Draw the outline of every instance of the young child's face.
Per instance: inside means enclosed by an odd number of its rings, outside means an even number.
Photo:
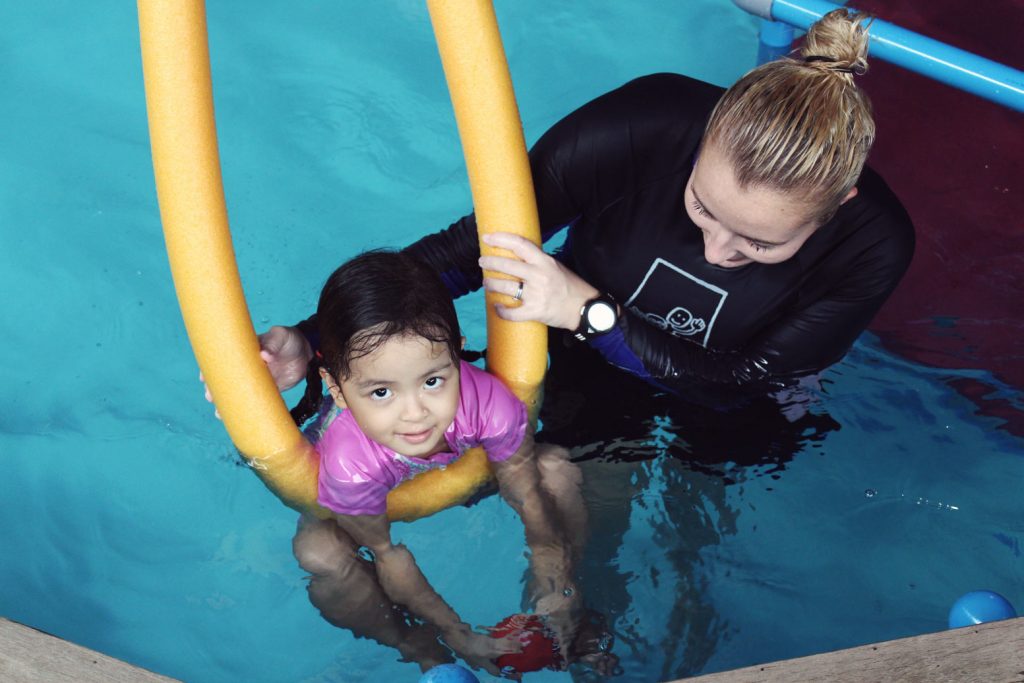
[[[424,458],[449,450],[443,435],[454,419],[459,403],[459,366],[452,358],[448,346],[415,336],[393,336],[373,352],[350,362],[350,374],[337,385],[326,376],[328,386],[337,405],[350,411],[358,426],[368,438],[404,456]]]

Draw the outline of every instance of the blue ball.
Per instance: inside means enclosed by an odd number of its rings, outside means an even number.
[[[1016,611],[1006,598],[992,591],[980,590],[970,592],[960,597],[951,608],[948,619],[950,628],[956,628],[1017,617]]]
[[[479,683],[479,679],[470,671],[456,664],[440,664],[430,669],[422,675],[418,683]]]

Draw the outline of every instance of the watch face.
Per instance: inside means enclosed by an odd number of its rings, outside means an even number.
[[[593,330],[600,333],[607,332],[615,326],[617,316],[614,305],[604,301],[596,301],[587,309],[587,324]]]

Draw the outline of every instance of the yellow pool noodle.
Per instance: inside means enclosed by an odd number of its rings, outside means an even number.
[[[491,0],[428,0],[428,6],[457,122],[469,176],[479,235],[499,231],[517,233],[539,245],[541,238],[534,188],[518,109],[493,6]],[[494,304],[499,300],[507,305],[514,304],[510,298],[488,293],[487,300],[488,369],[502,379],[527,406],[534,419],[539,409],[547,358],[547,329],[541,322],[507,322],[494,314]],[[481,243],[481,252],[488,255],[501,252]],[[485,276],[497,275],[486,271]]]
[[[259,346],[246,304],[234,256],[223,191],[215,127],[204,2],[200,0],[138,0],[142,56],[154,170],[168,256],[182,315],[196,358],[231,439],[266,485],[289,506],[325,517],[331,514],[317,504],[318,455],[294,424],[266,366],[259,356]],[[444,469],[424,473],[394,489],[388,497],[388,516],[393,520],[413,520],[464,501],[491,477],[484,452],[475,449]],[[544,362],[538,375],[510,362],[502,376],[535,412]],[[508,92],[516,122],[528,183],[529,171],[509,80]],[[506,346],[528,343],[505,333]],[[502,63],[504,59],[495,24],[493,33]],[[531,390],[527,382],[539,376]],[[507,366],[492,360],[494,368]]]

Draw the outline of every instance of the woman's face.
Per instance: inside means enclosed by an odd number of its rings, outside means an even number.
[[[731,163],[712,146],[706,146],[700,155],[684,191],[687,214],[703,233],[706,260],[711,264],[727,268],[739,267],[754,262],[769,264],[782,262],[792,257],[818,227],[813,207],[806,202],[795,199],[792,195],[760,187],[740,188],[734,176]]]

